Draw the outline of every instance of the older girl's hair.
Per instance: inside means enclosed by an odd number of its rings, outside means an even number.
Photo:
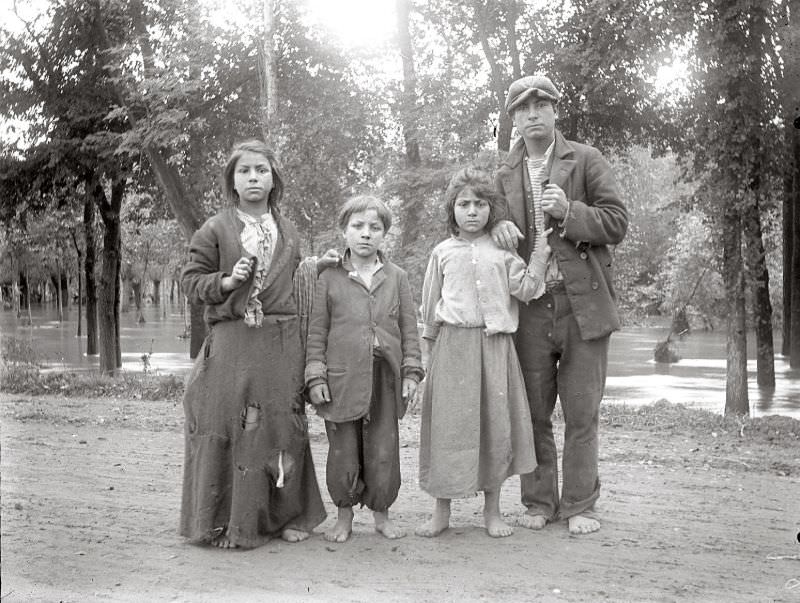
[[[445,193],[445,208],[448,231],[456,237],[459,233],[459,228],[455,219],[454,208],[457,197],[466,188],[471,189],[477,197],[488,202],[490,211],[486,227],[488,232],[504,214],[505,200],[501,193],[494,186],[491,173],[484,169],[473,166],[469,166],[458,171],[452,176]]]
[[[268,204],[271,211],[276,215],[280,212],[278,206],[283,194],[284,186],[283,176],[279,167],[275,152],[262,141],[257,139],[250,139],[236,143],[233,147],[229,158],[223,171],[223,190],[226,201],[230,204],[235,206],[239,204],[239,197],[234,186],[234,176],[237,163],[245,152],[252,152],[264,156],[268,161],[271,168],[273,185],[268,197]]]
[[[380,199],[371,195],[359,195],[351,198],[346,201],[340,210],[338,217],[338,224],[342,230],[346,229],[351,216],[355,213],[363,212],[371,209],[375,210],[384,227],[384,232],[388,232],[392,224],[392,213],[388,206]]]

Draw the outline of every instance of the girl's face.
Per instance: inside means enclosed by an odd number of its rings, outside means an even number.
[[[478,197],[471,188],[466,187],[457,195],[454,205],[454,215],[455,221],[459,228],[459,237],[469,240],[475,239],[483,235],[490,216],[491,207],[488,201]]]
[[[238,160],[234,172],[234,187],[240,199],[240,203],[258,206],[267,202],[269,194],[273,187],[272,169],[268,159],[261,154],[246,150]]]
[[[366,211],[352,213],[343,234],[347,245],[352,255],[358,257],[365,262],[374,261],[381,246],[385,235],[384,225],[375,209],[367,209]]]

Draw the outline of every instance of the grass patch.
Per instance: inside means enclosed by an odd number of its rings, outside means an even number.
[[[691,433],[700,433],[716,437],[730,436],[740,439],[760,440],[771,444],[800,444],[800,420],[780,415],[775,415],[753,418],[748,417],[726,416],[702,409],[691,408],[684,405],[671,403],[661,399],[653,404],[640,406],[630,406],[623,404],[601,404],[600,421],[604,427],[647,430],[677,435]]]

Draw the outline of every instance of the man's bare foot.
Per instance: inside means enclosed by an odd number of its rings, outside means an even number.
[[[538,514],[530,514],[525,511],[518,519],[516,524],[522,527],[533,530],[541,530],[547,525],[547,519],[545,516]]]
[[[513,528],[503,521],[502,517],[498,514],[484,512],[484,522],[488,533],[491,537],[498,538],[512,536],[514,531]]]
[[[352,530],[353,512],[352,507],[339,507],[337,520],[334,526],[324,533],[324,538],[331,542],[343,543],[349,539]]]
[[[595,532],[600,529],[600,523],[595,519],[579,515],[576,515],[568,518],[569,534],[586,534]]]
[[[429,538],[437,536],[449,528],[450,510],[450,499],[437,499],[433,515],[428,521],[416,528],[415,533],[416,535]]]
[[[384,536],[389,539],[398,539],[404,537],[406,534],[404,530],[400,528],[389,519],[388,511],[384,512],[380,512],[374,511],[373,513],[375,524],[375,530]]]
[[[309,532],[293,528],[285,528],[281,533],[281,537],[285,542],[295,543],[303,541],[309,538]]]

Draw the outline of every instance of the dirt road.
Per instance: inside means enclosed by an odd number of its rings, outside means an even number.
[[[800,422],[777,425],[785,432],[752,439],[733,432],[710,433],[676,427],[615,427],[614,419],[607,419],[601,430],[602,531],[591,535],[571,538],[563,522],[536,533],[519,528],[511,538],[491,539],[481,527],[481,498],[454,501],[453,528],[434,540],[415,537],[412,528],[425,519],[432,501],[416,487],[418,416],[404,418],[401,437],[404,485],[392,513],[412,535],[392,542],[374,533],[367,509],[357,511],[354,535],[346,544],[330,544],[319,533],[300,545],[275,541],[252,551],[224,551],[187,544],[176,534],[182,461],[182,411],[175,403],[109,399],[35,398],[4,394],[0,396],[2,436],[2,602],[25,601],[288,601],[724,601],[800,601]],[[311,419],[313,451],[319,477],[324,476],[325,440],[320,420]],[[520,512],[518,480],[511,478],[503,489],[502,509],[512,517]],[[323,529],[333,524],[334,510],[331,505]]]

